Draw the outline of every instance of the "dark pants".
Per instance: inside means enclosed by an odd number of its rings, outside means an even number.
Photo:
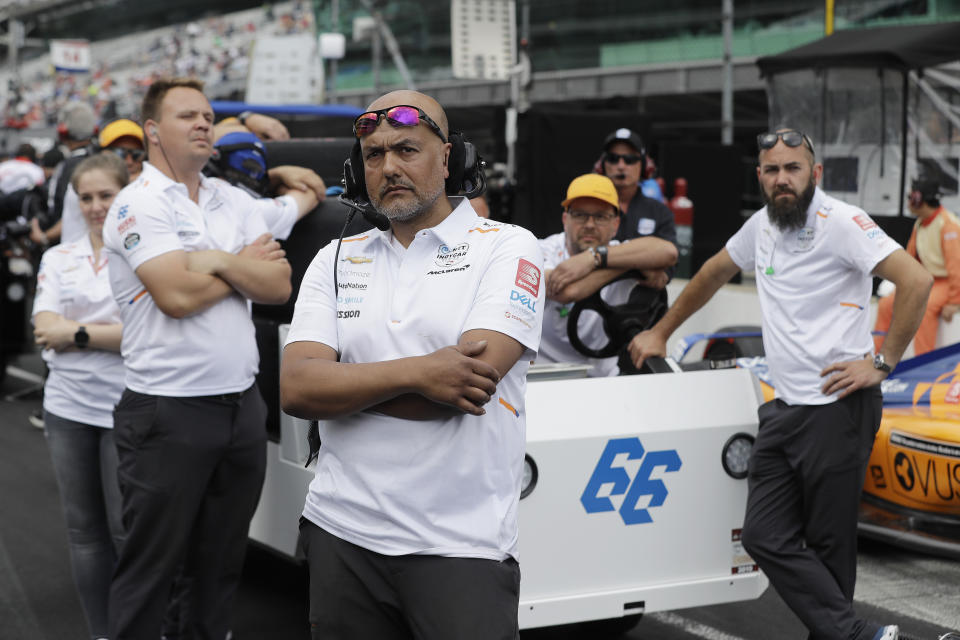
[[[302,519],[301,538],[308,560],[310,576],[310,621],[313,640],[356,640],[360,639],[395,640],[514,640],[519,639],[518,616],[520,567],[512,558],[501,562],[486,559],[445,557],[424,555],[385,556],[349,543]]]
[[[760,428],[750,462],[748,500],[743,532],[743,545],[769,578],[781,597],[809,629],[811,638],[819,640],[870,640],[879,627],[857,617],[852,608],[857,565],[857,512],[867,464],[882,413],[882,397],[879,387],[870,387],[828,405],[789,405],[777,399],[766,403],[759,408]]]
[[[265,404],[255,386],[242,393],[219,396],[175,398],[145,395],[126,389],[115,411],[115,435],[119,457],[119,477],[127,537],[119,558],[110,591],[110,627],[112,640],[158,640],[174,576],[182,564],[184,577],[190,581],[191,638],[222,640],[228,631],[230,610],[242,568],[249,522],[258,502],[266,466]]]
[[[116,550],[122,546],[121,499],[117,479],[117,455],[112,429],[84,424],[44,411],[45,432],[59,491],[67,528],[71,565],[81,604],[87,620],[90,638],[106,638],[108,631],[107,612],[110,583],[117,557]]]

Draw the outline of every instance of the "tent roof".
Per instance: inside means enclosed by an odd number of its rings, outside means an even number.
[[[762,57],[756,60],[762,75],[767,76],[780,72],[800,69],[834,67],[853,67],[914,69],[932,66],[960,59],[960,21],[947,23],[838,31],[827,37],[776,55]]]

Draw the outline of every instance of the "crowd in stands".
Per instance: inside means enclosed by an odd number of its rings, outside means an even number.
[[[18,80],[12,69],[0,70],[0,77],[5,79],[0,88],[5,90],[2,100],[5,127],[17,129],[52,127],[57,124],[57,115],[69,101],[82,100],[90,104],[100,120],[134,116],[142,96],[155,79],[165,76],[191,76],[203,80],[212,96],[224,96],[244,86],[248,68],[250,50],[257,37],[291,35],[313,31],[313,19],[308,2],[297,0],[255,9],[231,13],[128,35],[91,44],[92,68],[89,73],[63,73],[54,71],[49,54],[20,64]]]

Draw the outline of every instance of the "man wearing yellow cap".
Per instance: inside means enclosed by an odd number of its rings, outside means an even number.
[[[109,150],[117,154],[125,161],[131,182],[142,172],[142,165],[145,154],[142,128],[134,121],[127,119],[117,119],[105,126],[99,135],[100,149]]]
[[[644,236],[621,242],[614,239],[619,227],[621,215],[617,191],[610,178],[597,174],[588,174],[575,178],[568,187],[566,199],[561,203],[564,231],[539,240],[544,259],[547,301],[544,311],[543,332],[537,362],[588,362],[593,364],[589,376],[617,375],[617,356],[601,359],[591,359],[577,352],[570,344],[567,331],[567,317],[574,303],[589,296],[627,270],[651,271],[661,270],[676,264],[677,248],[670,242],[654,236]],[[600,318],[595,314],[584,314],[578,323],[579,335],[587,346],[599,347],[607,342]],[[625,280],[605,289],[601,296],[613,305],[625,302],[630,290],[637,282]]]

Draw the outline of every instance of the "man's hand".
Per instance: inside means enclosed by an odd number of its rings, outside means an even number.
[[[874,368],[872,358],[868,357],[863,359],[836,363],[825,368],[821,373],[821,377],[830,376],[822,387],[822,392],[827,396],[839,391],[838,400],[860,389],[879,384],[888,376],[884,371]]]
[[[52,349],[59,352],[73,348],[75,335],[80,326],[77,322],[56,314],[56,318],[40,327],[34,328],[35,343],[43,349]]]
[[[642,365],[646,358],[654,356],[662,357],[666,357],[666,340],[658,333],[652,330],[648,330],[640,333],[635,336],[628,345],[628,349],[634,366],[639,369]]]
[[[501,376],[494,367],[476,358],[487,346],[486,340],[478,342],[466,342],[461,345],[445,347],[423,357],[424,366],[420,372],[419,393],[432,401],[450,406],[465,413],[479,416],[485,413],[483,407],[496,391],[496,386]]]
[[[282,195],[291,190],[295,190],[304,192],[313,191],[318,201],[323,201],[326,196],[326,185],[320,176],[310,169],[292,165],[281,165],[267,171],[271,186],[277,194]]]
[[[593,254],[587,250],[565,260],[553,269],[547,283],[546,296],[551,298],[557,295],[568,285],[581,279],[596,269]]]
[[[42,247],[49,245],[49,239],[46,234],[41,228],[38,219],[33,217],[30,221],[30,228],[29,239],[35,244]]]
[[[640,271],[644,279],[639,281],[643,285],[652,289],[661,290],[665,288],[669,282],[669,277],[665,269],[645,269]]]
[[[255,240],[254,242],[240,250],[237,255],[241,257],[271,262],[276,261],[286,261],[285,256],[285,252],[277,241],[268,233],[264,233]]]
[[[955,314],[960,310],[960,304],[946,304],[942,309],[940,314],[941,318],[945,321],[950,322]]]
[[[261,139],[266,141],[271,140],[290,140],[289,130],[278,120],[272,117],[263,114],[253,113],[246,117],[244,125]]]

